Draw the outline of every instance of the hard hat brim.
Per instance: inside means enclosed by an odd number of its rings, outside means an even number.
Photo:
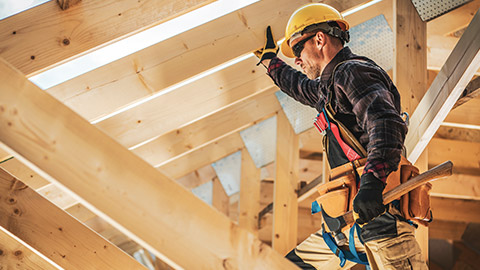
[[[289,58],[295,58],[295,57],[291,48],[288,43],[290,41],[286,39],[282,42],[281,46],[281,50],[284,55]]]

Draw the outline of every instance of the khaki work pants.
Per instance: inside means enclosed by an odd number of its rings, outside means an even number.
[[[420,248],[414,236],[414,227],[405,222],[397,221],[397,228],[398,236],[369,241],[363,247],[355,232],[355,245],[358,252],[366,252],[369,263],[372,270],[423,270],[428,268],[421,254]],[[321,231],[319,231],[309,237],[295,248],[295,254],[305,262],[311,265],[317,269],[347,269],[352,267],[356,264],[347,260],[344,268],[340,267],[340,259],[335,255],[331,251],[324,241],[321,235]],[[391,213],[396,211],[396,209],[390,209]],[[345,232],[348,239],[348,231]]]

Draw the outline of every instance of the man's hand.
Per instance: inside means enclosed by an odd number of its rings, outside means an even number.
[[[262,63],[267,67],[268,67],[269,61],[265,61],[273,58],[277,55],[279,48],[273,37],[270,26],[268,26],[266,30],[266,39],[264,47],[257,50],[253,52],[260,60],[257,64],[258,66],[261,62]]]
[[[362,224],[367,223],[373,219],[385,213],[386,209],[385,205],[383,203],[383,198],[382,193],[385,187],[384,183],[373,175],[373,173],[362,174],[360,188],[357,194],[354,199],[353,203],[353,207],[355,219],[358,224]]]

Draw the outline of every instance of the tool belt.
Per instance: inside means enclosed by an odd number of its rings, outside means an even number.
[[[331,170],[330,181],[319,186],[318,189],[319,196],[316,200],[317,204],[322,206],[322,209],[332,216],[339,216],[353,209],[353,200],[358,190],[357,183],[357,178],[362,175],[366,159],[366,157],[337,167]],[[429,192],[431,188],[431,184],[427,183],[404,195],[399,199],[400,209],[399,209],[405,218],[419,223],[425,226],[432,220],[432,216],[430,206],[430,197]],[[419,170],[406,159],[402,155],[398,170],[393,172],[388,176],[384,193],[407,181],[413,177],[419,174]]]

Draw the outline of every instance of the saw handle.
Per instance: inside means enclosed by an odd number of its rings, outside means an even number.
[[[387,204],[399,198],[403,195],[416,188],[432,180],[435,180],[440,178],[447,177],[452,175],[453,168],[453,164],[451,161],[447,161],[425,172],[410,179],[404,183],[389,191],[384,194],[383,199],[384,204]]]
[[[416,188],[430,181],[435,180],[446,177],[451,176],[453,172],[453,164],[450,160],[445,162],[429,170],[410,179],[404,183],[400,185],[385,193],[383,197],[383,203],[387,204],[399,198],[403,195]],[[342,216],[347,226],[355,222],[352,209]]]

